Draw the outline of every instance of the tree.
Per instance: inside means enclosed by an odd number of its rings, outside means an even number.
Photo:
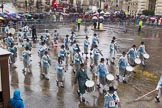
[[[153,16],[154,15],[154,11],[152,10],[143,10],[142,13],[143,14],[147,16]]]

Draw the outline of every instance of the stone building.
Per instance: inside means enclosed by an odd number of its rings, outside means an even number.
[[[156,1],[155,10],[155,15],[162,15],[162,0],[158,0]]]
[[[151,10],[155,11],[155,15],[162,15],[162,0],[123,0],[122,10],[126,11],[130,14],[141,14],[143,10]]]

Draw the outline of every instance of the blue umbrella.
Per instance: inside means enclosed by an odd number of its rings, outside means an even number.
[[[12,17],[16,17],[16,14],[14,13],[9,13],[8,16]]]

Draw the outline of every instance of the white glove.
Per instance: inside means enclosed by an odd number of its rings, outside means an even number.
[[[98,75],[96,72],[95,74],[96,78]]]
[[[63,69],[63,67],[59,67],[59,69]]]
[[[156,90],[159,90],[160,87],[158,86],[157,85]]]

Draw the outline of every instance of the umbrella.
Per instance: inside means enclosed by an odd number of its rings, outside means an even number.
[[[156,18],[155,17],[151,17],[150,20],[155,20]]]
[[[17,15],[16,18],[20,19],[21,17]]]
[[[31,17],[32,15],[28,13],[24,15]]]
[[[101,11],[100,14],[104,14],[104,11]]]
[[[95,16],[92,17],[93,20],[98,18]]]
[[[96,12],[92,15],[100,15],[98,14],[100,13]]]
[[[110,12],[106,12],[105,15],[110,15]]]
[[[114,14],[120,14],[120,11],[115,11]]]
[[[14,13],[9,13],[8,16],[12,17],[16,17],[16,14]]]
[[[68,16],[70,14],[64,13],[62,12],[61,14],[65,16]]]
[[[5,18],[1,17],[0,16],[0,20],[3,20]]]
[[[102,16],[100,16],[99,19],[104,19],[104,17]]]

